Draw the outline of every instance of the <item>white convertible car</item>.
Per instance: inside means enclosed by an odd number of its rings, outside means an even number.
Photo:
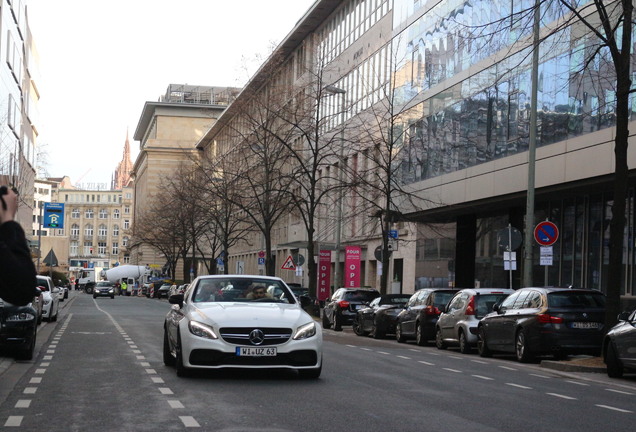
[[[274,277],[239,275],[212,275],[197,277],[184,293],[170,296],[169,301],[173,305],[165,320],[163,358],[166,365],[175,366],[178,376],[184,376],[192,369],[247,368],[256,369],[271,368],[296,369],[302,378],[319,378],[322,367],[322,328],[312,317],[303,310],[298,300],[282,279]]]

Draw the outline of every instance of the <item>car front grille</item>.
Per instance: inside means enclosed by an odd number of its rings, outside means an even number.
[[[275,356],[250,357],[248,356],[238,356],[233,353],[225,353],[217,350],[201,349],[196,349],[191,351],[189,359],[191,364],[197,366],[270,366],[274,367],[279,366],[289,366],[293,367],[312,366],[316,365],[318,358],[316,351],[310,350],[299,350],[288,353],[280,353]]]
[[[231,344],[253,346],[267,346],[283,344],[289,340],[292,334],[292,330],[288,328],[270,328],[243,327],[239,328],[220,328],[220,336],[227,342]],[[262,343],[253,343],[252,340],[254,339],[251,335],[256,330],[260,330],[263,335],[263,339]]]

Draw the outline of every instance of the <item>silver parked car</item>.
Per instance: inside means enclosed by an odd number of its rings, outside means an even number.
[[[493,288],[469,288],[461,290],[451,299],[447,305],[440,308],[442,312],[436,324],[436,345],[438,349],[445,349],[450,345],[457,345],[462,353],[469,353],[477,344],[477,332],[479,320],[492,311],[493,306],[500,302],[515,291],[511,289]]]
[[[625,311],[618,316],[619,321],[607,334],[604,339],[603,346],[603,358],[607,366],[607,373],[609,377],[617,378],[622,376],[625,369],[630,369],[636,372],[636,309],[630,313]]]

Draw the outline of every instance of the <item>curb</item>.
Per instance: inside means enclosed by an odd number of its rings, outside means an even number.
[[[540,366],[540,367],[559,371],[570,372],[579,372],[602,373],[606,373],[607,371],[606,367],[593,366],[589,366],[572,363],[558,361],[542,360]]]

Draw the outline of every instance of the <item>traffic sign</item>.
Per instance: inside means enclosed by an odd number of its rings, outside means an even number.
[[[64,203],[46,203],[45,201],[44,205],[43,228],[53,228],[64,229]]]
[[[520,231],[516,228],[510,226],[510,227],[499,230],[497,234],[498,242],[499,246],[505,249],[510,250],[515,250],[521,246],[522,242],[522,236]]]
[[[557,241],[559,234],[558,228],[554,223],[547,221],[543,221],[538,224],[535,228],[534,233],[534,237],[537,242],[542,246],[548,246],[552,245]]]
[[[290,254],[286,260],[281,267],[281,269],[286,270],[295,270],[296,267],[293,260],[293,258]]]

